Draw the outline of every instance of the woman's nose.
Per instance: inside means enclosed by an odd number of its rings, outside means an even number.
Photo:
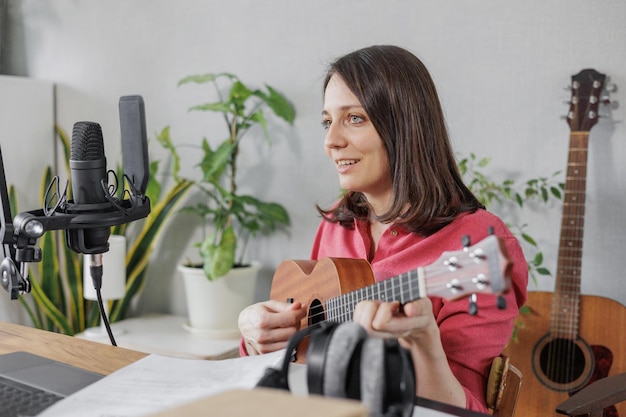
[[[341,147],[345,146],[346,144],[345,136],[343,134],[341,130],[341,126],[337,125],[329,124],[331,125],[327,128],[324,142],[324,146],[329,149]]]

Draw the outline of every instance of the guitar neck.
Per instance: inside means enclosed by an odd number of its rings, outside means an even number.
[[[556,280],[551,329],[553,334],[565,337],[571,337],[578,332],[578,315],[580,303],[581,274],[586,188],[586,178],[589,132],[571,132],[566,177],[563,200],[563,208]]]
[[[578,333],[579,325],[581,273],[583,241],[589,130],[598,122],[598,106],[603,101],[600,95],[604,88],[606,76],[592,69],[584,69],[572,77],[570,107],[567,118],[570,129],[570,139],[566,177],[563,200],[563,210],[553,307],[552,308],[551,333],[555,336],[571,339],[575,339]]]

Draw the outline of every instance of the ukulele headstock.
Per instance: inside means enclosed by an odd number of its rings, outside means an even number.
[[[429,276],[427,295],[442,297],[448,299],[455,299],[479,293],[499,295],[506,293],[510,287],[510,281],[509,272],[511,264],[502,241],[496,235],[491,235],[475,244],[464,246],[462,250],[444,252],[436,262],[425,268],[426,275],[435,275],[435,278]]]

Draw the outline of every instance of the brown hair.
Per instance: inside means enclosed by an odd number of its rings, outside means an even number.
[[[405,225],[410,231],[424,235],[429,235],[447,225],[461,212],[472,212],[484,207],[463,182],[451,146],[442,109],[434,83],[425,66],[414,54],[400,47],[387,45],[378,45],[357,50],[338,59],[329,66],[324,83],[324,92],[332,75],[339,75],[362,105],[383,142],[387,152],[393,187],[391,209],[377,217],[382,222],[394,222]],[[343,227],[353,228],[355,218],[369,219],[370,207],[363,193],[347,191],[337,205],[327,211],[318,206],[318,210],[326,220],[340,223]]]

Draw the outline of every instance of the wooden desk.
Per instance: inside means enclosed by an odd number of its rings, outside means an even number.
[[[8,353],[16,351],[25,351],[42,356],[101,374],[107,375],[146,356],[148,354],[128,349],[122,348],[37,329],[26,326],[0,322],[0,354]]]
[[[147,356],[149,354],[124,348],[107,345],[100,343],[14,324],[0,322],[0,354],[18,351],[25,351],[98,373],[106,375]],[[489,417],[488,415],[465,410],[428,400],[421,399],[416,407],[417,412],[413,416],[428,417],[446,417],[450,416],[471,417]],[[205,408],[200,415],[205,415]],[[354,409],[359,412],[360,407]],[[174,412],[174,416],[181,415]],[[209,398],[203,401],[211,401]]]

